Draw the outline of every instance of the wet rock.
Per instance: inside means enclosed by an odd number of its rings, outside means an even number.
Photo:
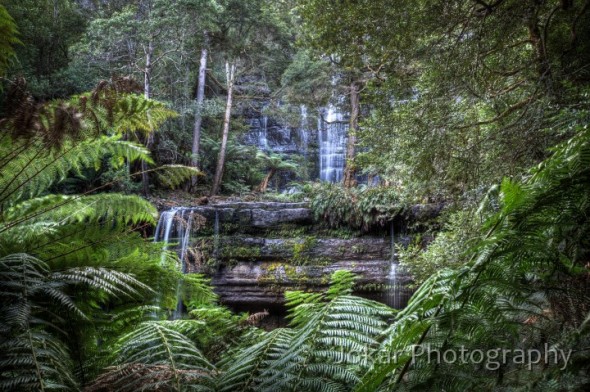
[[[238,202],[233,203],[211,204],[203,206],[189,207],[190,210],[203,216],[211,223],[217,218],[221,224],[239,224],[242,228],[249,227],[259,229],[264,228],[268,228],[284,224],[312,224],[312,213],[305,203],[249,202]]]
[[[236,265],[223,267],[212,277],[212,282],[222,303],[234,307],[241,308],[248,306],[255,308],[270,308],[282,306],[284,302],[284,292],[288,290],[297,290],[314,291],[325,290],[328,286],[330,277],[333,272],[344,269],[349,270],[358,275],[355,290],[356,294],[377,300],[384,300],[387,289],[389,272],[391,265],[390,260],[343,260],[323,266],[295,266],[287,263],[273,262],[240,262]],[[397,277],[397,282],[402,286],[406,286],[410,279],[407,275]],[[404,289],[399,292],[406,295],[400,303],[403,307],[409,296],[409,289]]]
[[[382,237],[365,237],[348,239],[328,238],[321,238],[317,239],[313,237],[303,238],[275,238],[231,236],[221,238],[221,248],[226,249],[248,249],[252,252],[245,252],[244,259],[250,259],[252,254],[256,254],[258,260],[289,260],[293,258],[298,244],[300,252],[299,257],[305,257],[310,260],[327,260],[331,261],[360,259],[364,260],[389,259],[391,254],[391,245],[389,239]],[[240,260],[240,255],[233,253],[231,259]]]

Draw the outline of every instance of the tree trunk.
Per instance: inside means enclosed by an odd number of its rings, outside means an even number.
[[[276,173],[276,169],[275,168],[271,168],[269,172],[262,181],[257,188],[257,191],[261,193],[265,193],[268,187],[269,181],[273,178]]]
[[[358,122],[360,110],[359,83],[353,80],[350,87],[350,100],[351,108],[346,154],[346,164],[343,179],[343,183],[344,187],[349,188],[356,186],[356,169],[353,161],[355,153],[356,138],[356,134],[358,127]]]
[[[148,48],[146,52],[146,63],[144,71],[144,95],[146,99],[150,99],[151,95],[151,76],[152,66],[153,44],[151,39],[148,44]],[[149,195],[149,183],[148,166],[147,162],[141,160],[142,184],[142,191],[145,196]],[[153,131],[151,129],[146,141],[146,147],[150,151],[154,140],[153,135]]]
[[[201,137],[202,109],[205,93],[206,74],[208,50],[208,36],[207,32],[204,32],[204,41],[201,53],[198,82],[196,100],[196,107],[193,131],[192,153],[191,158],[191,167],[198,167],[199,163],[200,137]],[[192,176],[191,181],[191,188],[194,190],[197,184],[198,178],[197,176]]]
[[[233,89],[235,69],[235,64],[226,61],[226,73],[227,93],[227,97],[224,121],[223,128],[222,141],[217,164],[213,185],[211,191],[211,196],[216,195],[219,191],[221,183],[225,161],[225,157],[230,124],[233,94]]]

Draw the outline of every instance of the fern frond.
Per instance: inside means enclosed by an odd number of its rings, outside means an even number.
[[[296,307],[291,310],[291,329],[279,329],[265,335],[259,342],[232,355],[236,360],[226,359],[222,364],[222,368],[227,369],[220,380],[220,386],[226,390],[240,388],[246,391],[334,391],[347,390],[349,386],[357,383],[362,372],[371,365],[373,352],[379,345],[377,340],[387,326],[385,320],[393,316],[394,311],[386,306],[373,301],[349,295],[354,283],[354,276],[348,272],[336,272],[332,277],[333,286],[326,294],[294,292],[286,293],[288,304]]]
[[[119,367],[112,369],[105,375],[100,377],[97,381],[114,378],[118,378],[117,387],[121,390],[128,390],[153,389],[158,387],[179,390],[186,388],[191,388],[197,390],[211,390],[214,368],[187,337],[171,328],[168,322],[145,322],[132,332],[121,337],[117,351]],[[151,372],[144,374],[130,374],[120,378],[127,366],[140,364],[149,368]],[[190,385],[184,385],[183,378],[187,376],[192,378]]]
[[[188,181],[191,177],[196,176],[202,176],[205,174],[198,169],[194,167],[187,166],[181,165],[163,165],[154,169],[157,175],[158,182],[166,187],[175,188]]]
[[[151,163],[148,151],[143,147],[133,143],[121,140],[117,137],[104,137],[68,144],[60,151],[43,151],[43,146],[34,145],[21,153],[1,168],[0,175],[0,206],[4,211],[13,206],[19,201],[36,197],[46,191],[50,186],[63,180],[70,174],[80,174],[84,168],[97,168],[102,165],[105,156],[110,156],[112,162],[120,165],[125,160],[132,161],[140,159]]]

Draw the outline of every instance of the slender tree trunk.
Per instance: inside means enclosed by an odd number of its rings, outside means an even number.
[[[216,195],[219,191],[223,174],[227,144],[231,115],[235,69],[235,64],[226,61],[226,73],[227,93],[227,97],[224,121],[223,128],[222,141],[217,164],[213,185],[211,191],[211,196]]]
[[[357,81],[352,81],[350,88],[350,100],[351,108],[346,154],[346,164],[343,179],[343,183],[344,187],[349,188],[356,186],[356,169],[353,161],[355,153],[356,139],[356,134],[358,127],[358,123],[360,108],[359,85]]]
[[[144,95],[146,99],[151,99],[151,78],[152,66],[153,44],[151,39],[148,44],[148,48],[146,54],[146,61],[144,73]],[[149,193],[149,176],[147,172],[148,168],[148,163],[142,160],[141,162],[142,180],[142,190],[144,195],[147,196]],[[148,150],[151,150],[154,141],[153,132],[151,129],[146,141],[146,146]]]
[[[269,172],[262,181],[257,188],[257,192],[265,193],[268,187],[269,181],[273,178],[276,173],[276,169],[275,168],[271,168]]]
[[[204,32],[204,41],[201,53],[198,82],[196,100],[196,107],[193,131],[192,153],[191,158],[191,166],[198,167],[199,163],[200,137],[201,137],[202,109],[205,93],[206,74],[208,50],[208,36],[207,32]],[[196,175],[191,178],[191,187],[193,191],[197,184],[198,178]]]

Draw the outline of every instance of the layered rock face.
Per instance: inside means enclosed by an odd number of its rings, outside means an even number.
[[[379,238],[347,239],[324,239],[312,240],[308,238],[303,240],[245,238],[239,241],[253,251],[243,253],[252,255],[247,259],[233,258],[222,253],[222,258],[225,262],[213,276],[212,282],[222,302],[236,307],[276,308],[284,303],[284,290],[309,290],[314,291],[323,290],[328,287],[330,275],[335,271],[341,269],[349,270],[358,275],[356,293],[375,299],[384,299],[389,271],[391,263],[388,259],[390,253],[388,241]],[[360,253],[366,249],[367,253]]]
[[[330,276],[335,270],[344,269],[357,273],[356,294],[401,307],[405,306],[411,292],[408,288],[410,277],[392,266],[395,261],[394,243],[407,242],[409,238],[397,235],[393,239],[387,227],[375,235],[358,237],[348,232],[321,229],[321,225],[313,224],[311,209],[304,203],[246,202],[234,202],[192,207],[180,207],[162,214],[168,221],[158,224],[159,238],[186,246],[178,252],[184,256],[185,272],[201,272],[209,275],[222,303],[240,310],[259,311],[265,309],[279,311],[284,305],[284,291],[289,290],[321,291],[328,287]],[[187,234],[188,220],[198,218],[202,227]],[[415,215],[419,209],[410,209],[408,214]]]
[[[216,214],[219,222],[223,224],[235,224],[240,225],[240,230],[235,231],[256,231],[260,229],[276,227],[285,224],[295,224],[308,225],[312,223],[312,214],[306,203],[252,202],[236,202],[234,203],[227,203],[194,207],[187,207],[187,209],[205,217],[210,225],[214,223]]]

